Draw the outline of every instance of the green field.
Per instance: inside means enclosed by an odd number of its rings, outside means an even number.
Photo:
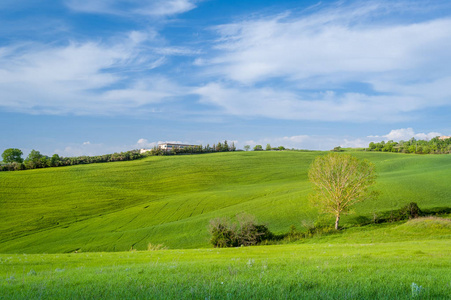
[[[341,219],[346,229],[334,234],[319,235],[278,245],[221,249],[210,248],[207,228],[209,220],[221,216],[231,217],[243,212],[254,214],[275,233],[286,233],[292,224],[301,229],[317,220],[318,212],[309,205],[308,196],[312,189],[307,179],[307,171],[313,159],[323,152],[244,152],[147,158],[142,160],[0,173],[0,299],[267,299],[448,299],[451,294],[451,216],[422,218],[392,223],[355,226],[358,216],[371,217],[373,213],[396,209],[414,201],[423,209],[450,206],[451,155],[411,155],[357,152],[352,154],[375,162],[379,176],[376,188],[382,192],[377,202],[362,202],[355,207],[355,214]],[[146,251],[149,243],[156,244],[164,243],[168,250]]]
[[[348,233],[340,238],[329,236],[316,239],[314,243],[216,249],[212,248],[171,250],[56,254],[0,254],[0,298],[15,299],[183,299],[448,299],[451,294],[451,220],[434,218],[412,220],[402,224],[388,224],[382,227]],[[367,243],[373,236],[393,242]],[[407,234],[410,241],[393,241]]]
[[[147,249],[148,243],[157,244],[162,243],[171,249],[209,247],[209,238],[207,228],[209,220],[219,216],[232,216],[242,212],[254,214],[260,222],[265,223],[275,233],[287,232],[291,223],[301,230],[305,224],[315,221],[319,213],[309,205],[308,198],[311,188],[307,178],[308,168],[315,156],[324,154],[320,152],[266,152],[243,152],[161,157],[150,157],[142,160],[0,173],[0,253],[58,253],[80,251],[126,251],[132,248],[140,250]],[[382,192],[377,202],[365,202],[355,206],[355,214],[344,218],[341,225],[350,226],[358,215],[370,216],[375,212],[399,208],[411,202],[417,202],[420,208],[427,208],[451,205],[451,193],[448,186],[451,181],[451,155],[406,155],[400,154],[355,152],[354,155],[375,162],[379,176],[376,188]]]

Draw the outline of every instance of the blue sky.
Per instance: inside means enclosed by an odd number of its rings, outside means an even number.
[[[32,148],[48,155],[55,153],[65,156],[92,155],[150,147],[162,141],[209,144],[228,139],[240,146],[257,144],[308,149],[330,149],[336,146],[355,147],[367,145],[370,141],[430,138],[439,135],[451,135],[451,3],[447,1],[306,1],[132,0],[80,0],[48,1],[3,0],[0,4],[0,127],[0,152],[7,148],[20,148],[27,154]]]

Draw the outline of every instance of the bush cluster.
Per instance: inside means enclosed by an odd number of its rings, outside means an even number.
[[[210,242],[215,247],[232,247],[256,245],[269,240],[273,239],[275,235],[268,229],[266,225],[258,224],[257,223],[254,216],[243,214],[237,216],[237,222],[233,223],[229,219],[221,218],[214,219],[210,221],[210,231],[211,237]]]
[[[436,137],[429,141],[423,140],[417,140],[413,138],[408,141],[403,141],[395,142],[391,140],[387,142],[383,141],[378,143],[371,142],[366,150],[369,151],[394,152],[405,153],[428,154],[446,154],[451,153],[451,138],[442,140]]]

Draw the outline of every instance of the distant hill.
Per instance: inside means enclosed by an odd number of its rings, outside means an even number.
[[[132,246],[136,249],[146,249],[148,243],[162,243],[171,248],[209,247],[207,227],[210,219],[220,216],[232,216],[241,212],[253,213],[261,223],[267,224],[271,231],[278,233],[287,232],[292,223],[298,228],[317,219],[317,211],[310,207],[308,198],[311,188],[307,178],[308,168],[314,158],[326,152],[261,151],[154,157],[133,161],[63,167],[0,173],[0,253],[10,252],[21,253],[47,253],[80,251],[110,251],[129,250]],[[417,202],[420,208],[450,206],[451,155],[405,155],[392,153],[354,152],[355,156],[368,159],[376,164],[379,177],[377,187],[382,193],[377,202],[362,202],[355,207],[356,214],[343,218],[343,225],[352,224],[358,215],[370,216],[375,212],[396,209],[411,202]]]

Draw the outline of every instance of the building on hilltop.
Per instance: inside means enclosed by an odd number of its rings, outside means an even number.
[[[180,144],[175,143],[161,143],[163,144],[158,144],[158,148],[162,150],[169,151],[174,149],[178,149],[191,148],[199,147],[199,145]]]
[[[450,139],[451,137],[449,136],[441,136],[439,137],[438,138],[438,139],[443,140]]]
[[[158,144],[158,149],[163,150],[168,152],[174,149],[178,149],[193,148],[202,147],[199,145],[181,144],[175,143],[160,143],[162,144]],[[144,149],[140,149],[140,154],[141,154],[152,151],[152,149],[146,149],[142,148]]]

